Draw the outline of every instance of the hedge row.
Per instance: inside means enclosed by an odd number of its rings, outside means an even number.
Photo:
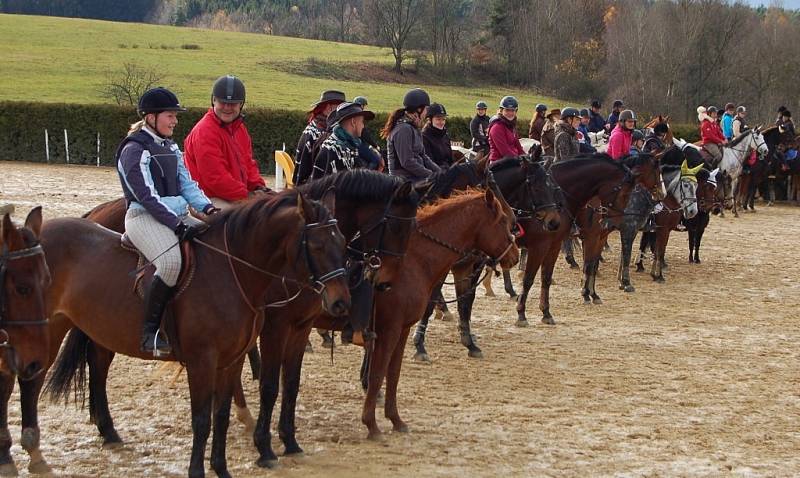
[[[70,162],[76,164],[95,164],[97,160],[97,135],[100,134],[100,164],[111,165],[117,144],[123,139],[129,125],[138,119],[132,108],[109,105],[87,105],[10,102],[0,102],[0,160],[14,160],[38,162],[46,162],[45,143],[45,128],[49,134],[50,162],[65,164],[64,128],[68,131]],[[293,154],[298,138],[306,123],[305,113],[299,111],[247,108],[246,121],[253,140],[254,154],[264,172],[274,172],[274,151],[284,147]],[[181,115],[174,137],[181,144],[193,125],[202,117],[206,109],[194,108]],[[470,144],[469,118],[450,117],[448,121],[448,131],[453,141],[462,141],[466,146]],[[673,125],[675,135],[691,141],[697,141],[697,127],[692,125]],[[386,121],[387,113],[379,113],[370,125],[376,132]],[[519,132],[521,136],[527,135],[527,121],[520,121]]]

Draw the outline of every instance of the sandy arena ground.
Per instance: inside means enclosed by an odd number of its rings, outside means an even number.
[[[355,347],[337,347],[333,366],[315,336],[316,353],[307,355],[298,407],[298,439],[307,452],[304,458],[282,460],[279,470],[261,470],[254,465],[256,453],[241,424],[231,424],[227,457],[233,476],[315,477],[344,476],[800,476],[800,284],[796,262],[800,208],[780,205],[768,209],[760,204],[757,214],[712,219],[698,265],[688,265],[686,234],[674,233],[668,252],[667,284],[656,284],[643,274],[632,275],[638,291],[629,295],[618,290],[615,280],[619,245],[615,235],[597,284],[605,305],[585,307],[579,297],[580,276],[559,262],[551,298],[557,325],[516,329],[514,303],[505,297],[477,299],[473,325],[486,359],[470,359],[459,342],[454,322],[432,322],[428,348],[434,362],[427,366],[410,361],[413,348],[409,342],[399,393],[400,411],[412,430],[407,434],[387,433],[383,443],[368,442],[360,417],[363,396],[356,377],[362,353]],[[186,476],[191,442],[188,393],[184,375],[175,383],[156,373],[158,365],[119,357],[112,366],[109,393],[112,412],[125,447],[105,451],[85,410],[44,401],[41,408],[42,448],[57,476]],[[33,205],[44,205],[46,216],[78,216],[100,202],[120,196],[114,169],[5,163],[0,164],[0,203],[13,202],[21,219]],[[9,414],[15,445],[11,449],[23,477],[29,459],[19,445],[19,408],[15,392]],[[529,302],[529,318],[538,325],[538,279]],[[248,402],[257,409],[256,385],[247,381]],[[380,419],[384,432],[392,429],[389,421]],[[501,280],[495,279],[495,291],[502,291]]]

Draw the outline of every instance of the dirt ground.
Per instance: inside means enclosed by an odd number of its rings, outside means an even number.
[[[433,322],[429,330],[430,365],[414,364],[409,343],[399,392],[400,411],[412,430],[407,434],[387,433],[382,443],[368,442],[360,417],[363,396],[357,378],[361,355],[356,347],[337,347],[333,364],[314,336],[316,352],[306,357],[298,409],[298,438],[306,453],[303,458],[283,459],[277,470],[261,470],[255,466],[256,453],[241,424],[231,424],[227,457],[233,476],[315,477],[350,476],[800,476],[800,283],[793,257],[797,252],[800,208],[784,205],[767,208],[758,203],[758,212],[712,219],[698,265],[688,264],[686,234],[674,233],[668,252],[667,283],[655,284],[644,274],[633,274],[636,293],[619,292],[615,281],[619,244],[614,235],[597,283],[605,305],[585,307],[579,297],[580,275],[559,262],[551,297],[557,325],[516,328],[514,303],[506,297],[486,298],[479,292],[473,327],[486,358],[468,359],[453,322]],[[125,447],[105,451],[84,409],[43,401],[41,409],[42,449],[58,476],[186,476],[191,443],[188,394],[184,375],[175,383],[157,372],[157,364],[118,357],[112,368],[109,392],[112,412]],[[44,205],[46,217],[80,215],[98,203],[120,195],[115,170],[0,162],[0,203],[15,203],[19,219],[34,205]],[[29,459],[19,445],[19,407],[14,394],[10,412],[14,456],[23,476]],[[538,280],[529,302],[529,317],[538,325]],[[255,414],[257,407],[256,384],[248,380],[246,392]],[[392,428],[387,420],[380,421],[385,432]],[[495,279],[495,291],[502,291],[501,280]]]

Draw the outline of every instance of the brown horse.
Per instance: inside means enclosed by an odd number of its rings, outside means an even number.
[[[0,476],[17,476],[17,469],[10,452],[12,441],[8,425],[8,402],[13,391],[15,376],[19,382],[22,419],[21,445],[30,455],[29,473],[45,473],[51,471],[39,448],[40,434],[38,423],[38,398],[42,384],[41,377],[49,361],[48,351],[49,335],[45,303],[45,291],[50,283],[50,274],[42,248],[38,243],[42,222],[41,208],[37,207],[30,212],[26,219],[24,228],[18,228],[12,222],[8,213],[3,216],[0,234],[0,341],[0,443]]]
[[[375,417],[378,393],[386,378],[385,416],[391,420],[395,431],[404,432],[408,430],[397,409],[397,391],[405,345],[411,328],[422,316],[429,302],[433,289],[441,282],[453,265],[470,251],[477,250],[487,255],[504,268],[512,267],[518,260],[518,253],[511,232],[515,219],[506,212],[490,189],[485,192],[470,190],[424,207],[418,213],[418,228],[411,238],[401,276],[395,280],[391,289],[376,297],[375,326],[377,337],[368,353],[368,387],[361,420],[368,427],[370,439],[381,435]]]
[[[563,205],[560,226],[555,232],[545,231],[542,226],[526,228],[526,233],[520,241],[528,250],[522,293],[518,298],[517,307],[518,317],[517,326],[529,326],[525,312],[527,298],[537,272],[542,267],[542,276],[539,306],[543,315],[541,321],[546,324],[555,324],[550,308],[549,291],[553,277],[553,272],[563,241],[570,232],[573,221],[586,206],[590,199],[597,196],[601,207],[593,210],[598,224],[606,216],[618,216],[624,209],[633,186],[638,183],[649,190],[656,191],[660,188],[660,174],[657,161],[649,155],[632,156],[622,161],[615,161],[605,154],[581,155],[576,158],[556,163],[551,167],[550,174],[554,182],[560,187]],[[585,302],[591,297],[597,303],[601,301],[594,289],[594,278],[603,244],[600,230],[591,235],[587,234],[585,240],[589,242],[589,246],[584,245],[584,272],[587,278],[584,282],[585,288],[582,292]]]
[[[414,222],[418,196],[411,188],[411,184],[390,176],[366,170],[344,171],[303,185],[297,188],[312,199],[320,199],[332,193],[338,226],[348,241],[347,248],[354,281],[360,284],[351,287],[354,309],[364,283],[382,289],[390,287],[392,279],[400,270]],[[261,417],[257,427],[247,406],[240,379],[235,383],[234,398],[236,415],[249,431],[256,431],[255,440],[260,453],[258,465],[270,467],[277,463],[277,458],[272,450],[268,433],[281,375],[284,383],[280,425],[281,437],[292,437],[285,442],[286,454],[302,453],[294,437],[294,407],[299,389],[300,373],[305,347],[297,347],[308,335],[315,318],[323,313],[319,301],[314,301],[312,292],[305,292],[284,307],[270,309],[260,337],[264,368],[256,376],[261,378]],[[89,366],[90,382],[99,384],[90,388],[90,412],[106,440],[119,441],[107,404],[107,396],[104,383],[114,353],[91,344],[104,358]],[[96,207],[85,216],[107,227],[124,229],[125,200],[116,200]],[[267,294],[267,301],[278,301],[284,291],[279,287]],[[367,318],[371,312],[372,300],[369,296],[365,304]],[[358,324],[352,324],[354,329],[361,330]],[[256,360],[260,356],[255,348]],[[341,327],[347,322],[342,318]]]
[[[214,413],[211,466],[220,477],[228,477],[225,450],[232,392],[246,352],[253,346],[264,321],[263,310],[276,304],[264,303],[265,293],[277,284],[284,288],[283,301],[312,287],[322,296],[323,307],[336,316],[347,314],[350,298],[343,267],[344,240],[329,212],[322,204],[306,199],[298,191],[290,190],[271,197],[256,199],[213,216],[209,227],[196,244],[194,278],[173,302],[174,319],[168,319],[165,326],[175,352],[165,359],[185,362],[191,397],[193,444],[188,476],[200,477],[205,475],[204,455]],[[57,219],[44,224],[41,237],[53,275],[53,283],[48,294],[52,355],[56,353],[66,330],[75,327],[60,354],[48,386],[55,397],[67,397],[73,384],[78,390],[83,388],[85,363],[99,359],[89,346],[92,341],[102,349],[144,359],[153,359],[139,350],[138,335],[142,319],[142,301],[133,293],[134,279],[128,272],[136,268],[136,256],[120,247],[119,235],[84,219]]]

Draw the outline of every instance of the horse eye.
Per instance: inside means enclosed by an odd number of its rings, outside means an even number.
[[[30,294],[31,290],[31,288],[26,286],[17,286],[16,289],[17,293],[22,296],[26,296]]]

